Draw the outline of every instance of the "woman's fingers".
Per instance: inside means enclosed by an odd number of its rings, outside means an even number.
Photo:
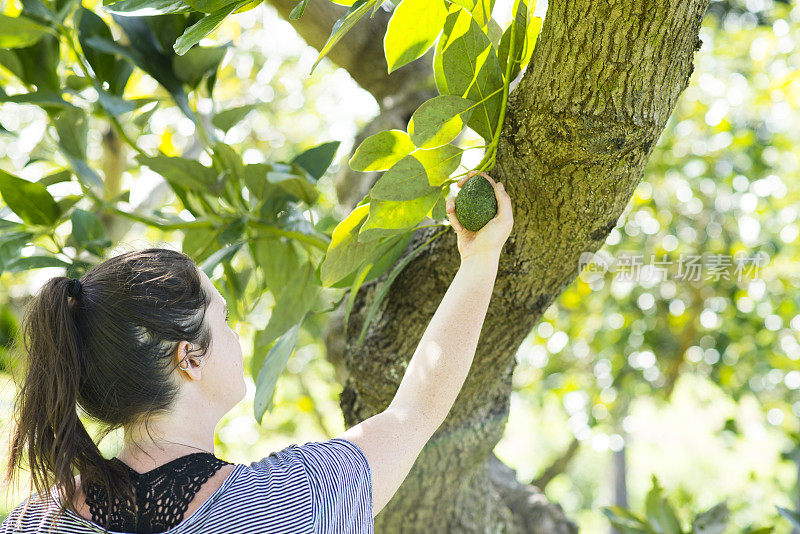
[[[463,228],[457,219],[454,209],[454,197],[450,197],[446,199],[446,210],[451,226],[459,233],[463,231]]]

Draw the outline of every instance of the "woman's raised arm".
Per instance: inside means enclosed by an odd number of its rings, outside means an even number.
[[[372,477],[373,499],[373,517],[386,505],[407,475],[423,447],[447,416],[466,378],[473,359],[495,281],[500,253],[513,225],[510,199],[501,186],[487,176],[494,188],[498,204],[498,215],[477,232],[466,231],[458,222],[453,211],[453,197],[447,200],[447,209],[451,223],[458,235],[461,265],[424,333],[410,361],[394,398],[386,410],[348,429],[338,437],[349,440],[359,446],[368,460]],[[466,176],[457,184],[463,186]]]

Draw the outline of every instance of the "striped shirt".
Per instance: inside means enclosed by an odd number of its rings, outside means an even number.
[[[373,533],[372,498],[372,482],[370,468],[362,450],[351,442],[340,437],[321,442],[310,442],[299,446],[295,444],[250,464],[237,464],[221,486],[196,510],[177,525],[167,530],[163,534],[242,534]],[[92,534],[104,531],[102,527],[68,510],[56,523],[58,506],[39,499],[35,493],[14,509],[0,527],[0,534],[46,532],[74,534]],[[54,485],[50,490],[56,500],[60,497]]]

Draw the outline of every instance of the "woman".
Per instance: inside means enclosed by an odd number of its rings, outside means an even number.
[[[384,507],[405,478],[421,450],[447,415],[469,371],[493,287],[500,253],[513,225],[511,202],[503,187],[484,174],[494,187],[499,214],[477,233],[464,230],[455,217],[453,196],[447,200],[447,214],[456,234],[462,264],[425,332],[389,408],[327,441],[293,445],[250,464],[231,464],[214,455],[214,429],[221,418],[245,396],[241,347],[236,333],[226,323],[226,303],[207,276],[184,253],[156,248],[122,254],[93,267],[80,281],[57,276],[48,281],[27,306],[20,333],[27,362],[24,383],[15,404],[15,431],[12,438],[7,481],[13,477],[25,452],[36,492],[15,508],[0,528],[0,534],[54,531],[78,534],[95,532],[242,533],[372,532],[374,516]],[[76,405],[105,425],[102,437],[118,427],[124,430],[123,446],[115,459],[105,459],[77,416]]]

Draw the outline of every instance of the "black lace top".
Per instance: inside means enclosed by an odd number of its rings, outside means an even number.
[[[122,505],[117,497],[112,510],[108,509],[108,496],[103,488],[93,483],[87,484],[86,502],[92,514],[93,521],[103,527],[110,518],[108,529],[127,533],[148,534],[160,533],[173,527],[180,523],[190,503],[203,484],[225,465],[233,465],[208,452],[197,452],[177,458],[145,473],[138,473],[117,458],[110,460],[123,466],[129,473],[135,488],[136,503],[140,503],[138,510],[135,504],[128,501]]]

